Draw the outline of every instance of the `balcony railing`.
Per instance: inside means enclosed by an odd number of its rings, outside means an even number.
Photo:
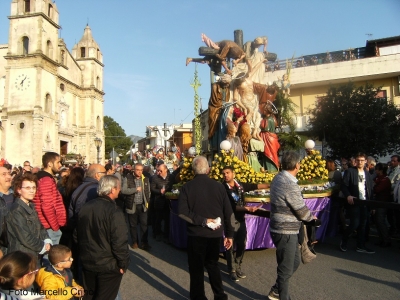
[[[273,72],[277,70],[287,70],[287,63],[291,65],[291,69],[305,67],[316,65],[331,63],[341,62],[351,60],[362,59],[370,56],[366,56],[367,51],[365,47],[359,47],[361,48],[356,48],[331,52],[321,53],[296,57],[292,59],[278,60],[274,62],[266,62],[266,72]]]

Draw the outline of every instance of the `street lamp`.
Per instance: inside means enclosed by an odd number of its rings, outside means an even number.
[[[102,140],[100,138],[96,137],[94,140],[95,145],[97,149],[97,162],[99,165],[100,161],[100,148],[102,144]]]
[[[315,146],[315,142],[312,140],[307,140],[304,145],[305,147],[305,148],[307,155],[309,155]]]

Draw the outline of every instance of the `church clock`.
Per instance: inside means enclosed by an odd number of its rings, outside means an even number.
[[[28,89],[30,85],[30,79],[28,75],[24,74],[19,74],[21,75],[18,75],[15,81],[15,87],[17,90],[24,91]]]

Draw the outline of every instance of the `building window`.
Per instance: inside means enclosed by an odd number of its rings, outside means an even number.
[[[19,127],[21,130],[25,128],[25,123],[24,122],[20,122]]]
[[[62,82],[60,85],[60,90],[64,92],[65,88],[65,86]]]
[[[81,47],[81,56],[83,59],[86,55],[85,54],[85,47]]]
[[[67,126],[67,115],[65,110],[62,110],[60,116],[60,127],[62,128],[66,128]]]
[[[24,0],[24,11],[25,13],[29,13],[30,11],[30,0]]]
[[[99,76],[97,76],[96,81],[96,88],[100,90],[100,80]]]
[[[49,4],[48,9],[48,15],[51,19],[52,15],[52,10],[53,8],[51,4]]]
[[[96,129],[97,131],[101,131],[101,121],[100,116],[98,116],[96,122]]]
[[[46,94],[45,103],[45,107],[44,111],[49,114],[51,114],[52,102],[50,94]]]
[[[376,98],[382,101],[383,102],[387,102],[387,91],[385,90],[381,90],[377,93]]]
[[[29,52],[29,38],[25,36],[25,38],[24,36],[22,40],[23,44],[23,55],[27,55]]]
[[[60,63],[64,65],[65,65],[65,51],[63,50],[61,50],[60,57]]]
[[[53,50],[52,44],[50,40],[47,41],[46,50],[46,55],[50,58],[52,58]]]
[[[100,51],[101,50],[97,49],[97,59],[100,60]]]

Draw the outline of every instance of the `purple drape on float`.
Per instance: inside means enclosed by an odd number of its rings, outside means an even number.
[[[187,246],[187,230],[186,221],[179,217],[178,214],[178,200],[170,200],[170,233],[169,237],[170,241],[175,247],[182,248],[186,248]]]
[[[259,217],[252,215],[246,214],[247,240],[246,249],[273,248],[275,247],[270,236],[269,225],[270,219],[268,218]],[[304,199],[307,206],[311,211],[313,215],[316,215],[321,221],[322,225],[316,229],[316,239],[322,242],[324,239],[329,219],[330,201],[329,197],[324,198],[314,198]],[[263,208],[270,211],[270,204],[263,204]],[[257,203],[248,203],[247,206],[255,206],[260,205]]]
[[[246,249],[250,250],[252,249],[273,248],[275,247],[271,239],[269,229],[269,218],[260,217],[252,215],[246,214],[247,238]],[[323,198],[313,198],[305,199],[305,203],[310,210],[315,215],[321,220],[322,224],[316,231],[316,237],[321,243],[324,239],[329,220],[330,202],[330,197],[325,197]],[[187,244],[186,222],[182,219],[178,217],[178,201],[171,200],[170,233],[170,240],[175,247],[182,248],[186,248]],[[270,203],[262,205],[265,210],[270,210]],[[247,206],[255,206],[260,205],[257,203],[248,203]]]

